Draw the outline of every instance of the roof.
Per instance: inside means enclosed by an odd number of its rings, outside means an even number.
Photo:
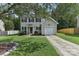
[[[53,21],[57,24],[59,24],[57,21],[50,17],[48,18],[51,19]]]

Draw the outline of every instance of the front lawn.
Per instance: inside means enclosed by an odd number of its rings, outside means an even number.
[[[55,49],[54,50],[54,46],[53,48],[52,46],[48,41],[46,37],[42,36],[32,36],[30,37],[25,35],[23,36],[1,36],[0,38],[0,42],[9,42],[13,41],[18,43],[19,45],[16,50],[11,52],[9,55],[14,56],[27,56],[25,55],[30,56],[57,56],[58,55]]]
[[[78,34],[76,35],[77,34],[70,35],[61,33],[57,33],[56,35],[66,40],[70,41],[74,43],[79,44],[79,35]]]

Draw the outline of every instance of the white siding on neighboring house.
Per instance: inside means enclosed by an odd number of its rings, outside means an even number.
[[[77,16],[77,28],[79,28],[79,16]]]
[[[0,31],[5,31],[4,23],[1,19],[0,22]]]

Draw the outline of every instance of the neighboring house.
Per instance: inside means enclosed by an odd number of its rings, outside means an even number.
[[[0,31],[5,31],[4,23],[1,19],[0,22]]]
[[[77,16],[77,28],[79,28],[79,16]]]
[[[42,18],[34,18],[22,17],[21,21],[20,19],[21,27],[21,32],[25,33],[26,34],[36,34],[49,35],[56,34],[57,30],[57,25],[58,23],[53,19],[49,17],[48,19]]]

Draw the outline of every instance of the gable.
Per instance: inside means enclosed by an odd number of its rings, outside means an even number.
[[[49,17],[49,20],[51,20],[55,23],[57,24],[59,23],[55,20],[53,18]]]
[[[56,27],[57,25],[57,23],[49,19],[44,19],[43,23],[44,21],[43,26],[46,27]]]

